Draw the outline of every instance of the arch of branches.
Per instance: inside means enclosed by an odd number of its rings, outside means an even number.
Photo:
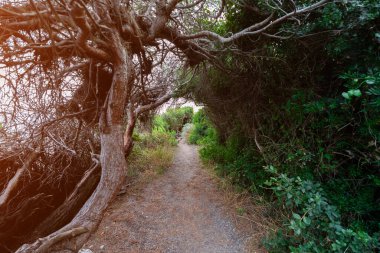
[[[218,54],[227,50],[235,50],[234,43],[242,38],[257,39],[261,36],[283,39],[278,32],[279,26],[285,22],[299,23],[310,13],[327,4],[329,0],[313,1],[298,7],[292,0],[282,1],[278,0],[268,1],[265,9],[258,17],[258,21],[235,33],[219,34],[207,29],[211,24],[222,23],[227,5],[243,5],[252,11],[252,15],[257,15],[259,1],[169,0],[146,1],[142,0],[2,0],[0,4],[0,185],[0,241],[8,240],[8,244],[1,245],[1,250],[11,252],[24,243],[16,252],[77,252],[99,223],[107,206],[115,195],[123,181],[128,166],[125,159],[133,147],[132,134],[139,115],[156,108],[174,96],[184,95],[177,81],[192,77],[191,73],[203,64],[213,64],[228,71],[218,60]]]

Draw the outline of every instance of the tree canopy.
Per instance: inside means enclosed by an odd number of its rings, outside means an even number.
[[[31,238],[44,238],[23,246],[16,252],[44,252],[66,248],[77,250],[96,227],[108,204],[122,183],[127,166],[125,158],[129,153],[133,144],[132,134],[138,117],[164,103],[174,96],[186,96],[188,91],[186,85],[199,67],[212,66],[226,73],[232,73],[228,52],[242,55],[255,50],[255,45],[264,43],[266,39],[284,40],[296,35],[295,28],[311,17],[313,12],[325,6],[330,0],[296,2],[292,1],[208,1],[204,0],[190,1],[171,0],[145,1],[115,0],[14,0],[0,2],[0,49],[1,87],[0,120],[2,124],[0,135],[2,172],[9,180],[1,183],[4,189],[1,195],[0,209],[7,213],[6,217],[19,217],[31,210],[38,212],[38,204],[49,200],[49,192],[55,184],[66,184],[67,195],[85,188],[84,194],[78,200],[73,194],[68,198],[57,201],[55,211],[50,210],[48,219],[34,222],[40,227]],[[25,179],[29,172],[38,188],[47,188],[43,193],[14,190],[19,188],[21,179]],[[244,19],[241,26],[229,26],[228,20],[237,17],[241,8],[254,18]],[[55,224],[48,229],[46,221],[56,220]],[[242,43],[249,45],[241,48]],[[220,56],[227,57],[225,62]]]

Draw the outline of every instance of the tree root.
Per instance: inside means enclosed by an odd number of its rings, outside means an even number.
[[[100,176],[100,166],[96,163],[92,168],[88,169],[82,178],[68,198],[52,213],[40,224],[38,225],[33,234],[33,238],[37,239],[46,235],[53,232],[62,227],[70,221],[80,209],[89,197],[94,190],[99,180]]]
[[[57,234],[53,234],[44,238],[41,238],[36,241],[32,246],[34,250],[33,252],[36,253],[45,253],[49,251],[47,250],[55,244],[65,239],[71,239],[77,236],[87,232],[89,231],[87,228],[83,227],[78,227],[67,231],[61,232]],[[30,249],[31,251],[30,245],[24,245],[16,252],[20,253],[25,252],[29,252]]]

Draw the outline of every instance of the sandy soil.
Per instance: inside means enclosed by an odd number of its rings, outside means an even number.
[[[93,253],[110,252],[118,253],[125,252],[175,252],[184,253],[188,252],[205,253],[222,253],[247,252],[246,245],[249,239],[248,234],[237,228],[231,214],[235,211],[225,206],[223,197],[216,184],[206,171],[201,167],[196,147],[185,143],[182,140],[177,149],[172,167],[167,170],[165,174],[153,180],[147,187],[137,194],[121,196],[114,202],[107,212],[97,231],[86,244],[84,248],[91,249]]]

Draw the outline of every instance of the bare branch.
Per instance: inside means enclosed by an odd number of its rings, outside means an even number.
[[[274,20],[270,20],[274,17],[273,13],[261,22],[248,27],[239,32],[234,34],[229,37],[224,37],[216,33],[208,31],[203,31],[190,35],[184,35],[180,36],[180,39],[190,40],[191,39],[207,38],[211,40],[217,41],[221,43],[229,43],[234,41],[242,37],[260,34],[264,32],[270,28],[292,17],[310,12],[327,4],[331,0],[322,0],[314,4],[299,10],[295,10],[295,11],[282,16]]]
[[[13,191],[17,186],[20,181],[21,178],[25,172],[26,171],[30,168],[34,161],[39,157],[40,153],[41,152],[32,152],[27,159],[22,167],[19,169],[17,171],[13,178],[8,182],[7,186],[2,192],[0,196],[0,207],[7,203]]]

